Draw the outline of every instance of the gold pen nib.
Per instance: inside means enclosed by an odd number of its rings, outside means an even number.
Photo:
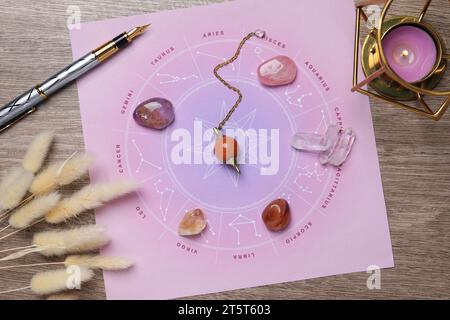
[[[128,32],[127,33],[126,35],[129,42],[133,41],[134,39],[143,33],[147,30],[147,28],[151,26],[151,24],[146,24],[148,25],[139,26],[132,29]]]

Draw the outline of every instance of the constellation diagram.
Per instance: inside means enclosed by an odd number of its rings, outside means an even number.
[[[310,166],[300,167],[299,168],[302,172],[299,173],[300,176],[305,176],[308,178],[315,178],[317,182],[321,182],[323,181],[322,178],[325,177],[326,173],[328,172],[328,168],[325,168],[322,170],[319,169],[320,164],[316,162],[314,165],[314,167],[311,171]]]
[[[182,81],[185,81],[191,79],[198,79],[198,77],[196,74],[192,74],[187,76],[178,76],[170,74],[163,74],[157,73],[156,76],[161,78],[162,77],[163,77],[169,80],[160,81],[160,84],[164,84],[175,83]]]
[[[161,188],[160,186],[163,180],[159,179],[153,184],[156,190],[156,193],[159,195],[160,199],[159,208],[163,221],[166,221],[167,219],[168,210],[171,203],[172,198],[175,192],[175,190],[171,188],[167,187],[165,187]]]
[[[256,56],[261,62],[265,62],[265,60],[262,56],[263,49],[259,47],[256,47],[254,50],[254,52]]]
[[[199,51],[196,51],[196,54],[202,56],[208,57],[216,60],[224,62],[227,61],[227,58],[223,57],[221,57],[211,54]],[[235,65],[236,64],[232,63],[228,66],[230,66],[232,71],[235,71],[236,69]]]
[[[326,174],[328,172],[328,168],[326,168],[322,170],[319,169],[319,164],[316,162],[313,169],[309,168],[311,166],[299,167],[300,171],[294,180],[294,184],[299,188],[301,192],[306,193],[312,194],[312,192],[311,188],[300,183],[301,177],[305,177],[310,180],[314,179],[318,182],[322,182],[323,180],[322,179]]]
[[[285,199],[289,204],[291,201],[292,194],[282,193],[280,197],[281,199]]]
[[[265,60],[262,56],[263,49],[259,47],[256,47],[254,50],[254,54],[255,54],[258,60],[260,60],[261,63],[265,62]],[[253,76],[257,76],[257,74],[253,71],[249,73]]]
[[[207,224],[206,227],[206,231],[212,235],[213,236],[217,235],[216,234],[215,230],[213,228],[210,224],[210,221],[207,219],[205,220]],[[203,232],[199,234],[201,235],[201,236],[205,242],[205,243],[209,243],[209,241],[206,237]]]
[[[295,98],[292,96],[295,94],[299,91],[301,86],[300,85],[296,85],[295,89],[290,89],[289,85],[285,90],[284,94],[286,98],[287,103],[290,105],[296,106],[300,108],[304,108],[303,101],[304,99],[313,95],[312,92],[308,92],[300,95],[299,97]]]
[[[312,194],[312,189],[311,191],[310,187],[306,186],[300,184],[298,180],[299,180],[299,178],[301,177],[297,176],[294,181],[294,183],[299,189],[302,193],[305,193]]]
[[[140,159],[139,164],[135,171],[137,173],[139,173],[142,168],[143,165],[146,164],[151,166],[157,169],[158,170],[162,170],[163,168],[154,164],[151,162],[145,159],[142,152],[138,146],[135,139],[132,139],[132,142],[135,148],[138,153]]]
[[[326,131],[327,126],[326,123],[325,116],[325,112],[322,108],[321,110],[321,119],[318,124],[315,131],[313,132],[316,134]]]
[[[254,234],[255,237],[261,237],[261,235],[257,231],[256,225],[256,221],[248,218],[240,214],[240,215],[231,222],[229,224],[230,227],[236,231],[237,237],[237,245],[241,244],[240,239],[241,241],[240,235],[241,231],[238,227],[238,226],[245,225],[251,225],[253,226]]]

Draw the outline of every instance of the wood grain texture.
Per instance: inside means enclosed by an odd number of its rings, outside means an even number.
[[[349,274],[207,295],[195,298],[209,299],[226,298],[246,299],[353,298],[450,298],[450,211],[449,207],[450,191],[450,111],[438,123],[392,107],[384,103],[372,100],[374,123],[391,233],[396,268],[382,271],[382,290],[367,290],[366,285],[367,273]],[[41,81],[55,71],[71,62],[71,49],[66,23],[68,16],[66,12],[69,5],[76,5],[80,7],[83,22],[151,12],[159,10],[206,4],[213,1],[185,0],[151,1],[137,0],[118,1],[112,0],[87,1],[75,0],[49,0],[36,3],[24,0],[3,0],[0,9],[0,101],[4,103],[31,86]],[[0,175],[4,174],[12,167],[19,164],[30,139],[43,129],[51,129],[57,132],[57,141],[53,148],[49,161],[67,158],[73,151],[84,149],[76,86],[72,85],[50,99],[40,110],[0,136]],[[51,268],[36,267],[11,271],[0,271],[0,291],[26,286],[35,272]],[[448,37],[450,33],[450,9],[446,0],[435,0],[427,20],[440,26],[441,34]],[[84,299],[105,299],[104,286],[100,272],[79,294]],[[32,233],[28,230],[0,243],[0,249],[30,244]],[[0,299],[39,299],[30,290],[6,295],[0,295]],[[400,2],[403,11],[420,12],[420,1],[404,1]],[[36,254],[20,260],[24,263],[36,263],[48,261]],[[67,193],[77,189],[88,181],[88,177],[65,189]],[[82,222],[94,221],[92,215],[83,218]],[[46,226],[38,226],[31,231],[36,231]],[[445,81],[449,83],[448,75]]]

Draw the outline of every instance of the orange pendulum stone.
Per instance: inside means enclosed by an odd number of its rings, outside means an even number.
[[[213,128],[214,132],[216,135],[216,139],[214,147],[214,153],[217,159],[223,163],[229,165],[235,169],[238,174],[240,174],[240,170],[237,163],[238,153],[238,144],[235,139],[222,134],[218,128]]]
[[[224,86],[238,94],[239,97],[223,119],[216,128],[213,129],[216,135],[216,139],[214,147],[214,154],[219,161],[232,167],[240,175],[240,170],[237,163],[238,153],[238,144],[235,139],[222,134],[221,131],[225,124],[230,118],[243,99],[243,95],[238,88],[234,87],[219,75],[218,71],[222,68],[234,62],[238,57],[244,44],[253,37],[256,37],[262,39],[265,37],[265,32],[259,29],[250,33],[242,39],[234,55],[229,59],[222,62],[215,67],[213,71],[215,76]]]

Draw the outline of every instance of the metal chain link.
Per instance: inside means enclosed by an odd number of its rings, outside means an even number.
[[[226,61],[217,65],[214,69],[214,74],[217,79],[223,84],[231,90],[238,94],[238,99],[229,111],[225,117],[219,124],[217,128],[221,130],[234,112],[243,99],[243,95],[239,89],[231,85],[221,77],[218,73],[220,69],[234,62],[238,57],[240,53],[242,48],[247,41],[254,36],[257,37],[256,32],[252,32],[245,36],[241,41],[233,57]]]

